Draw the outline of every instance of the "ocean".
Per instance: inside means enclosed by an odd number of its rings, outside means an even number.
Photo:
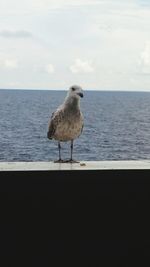
[[[81,136],[74,141],[74,150],[73,155],[74,159],[83,161],[126,160],[150,159],[150,92],[132,92],[110,91],[84,91],[84,97],[81,101],[81,107],[84,117],[84,128]],[[57,141],[47,139],[47,135],[48,123],[52,112],[61,104],[65,97],[67,91],[41,90],[12,90],[0,89],[0,162],[11,161],[52,161],[58,159],[58,152]],[[70,156],[70,142],[62,143],[62,158],[67,160]]]

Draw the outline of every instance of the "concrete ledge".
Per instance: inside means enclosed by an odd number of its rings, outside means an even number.
[[[150,169],[150,160],[132,160],[128,161],[82,161],[79,163],[69,164],[71,163],[63,163],[43,162],[0,162],[0,171],[50,171],[54,171],[63,170],[61,171],[68,170],[126,170],[130,169],[128,170],[137,169],[135,170],[142,169]]]

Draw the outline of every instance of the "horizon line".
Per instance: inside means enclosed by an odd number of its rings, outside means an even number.
[[[148,90],[144,89],[91,89],[88,88],[84,90],[87,91],[91,91],[106,92],[150,92],[150,88],[149,90],[147,89]],[[52,89],[48,88],[0,88],[0,90],[18,90],[22,91],[20,90],[29,91],[67,91],[67,89],[58,89],[50,88]]]

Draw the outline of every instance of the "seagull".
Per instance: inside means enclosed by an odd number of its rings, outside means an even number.
[[[78,138],[82,132],[83,128],[83,122],[84,120],[82,112],[80,110],[80,100],[83,96],[83,90],[80,86],[76,85],[72,85],[69,89],[66,97],[63,103],[57,108],[55,112],[52,113],[48,127],[47,138],[50,139],[54,139],[58,141],[59,157],[59,159],[53,162],[55,162],[62,163],[67,162],[74,163],[78,163],[72,158],[73,152],[73,143],[74,139]],[[62,160],[61,157],[61,146],[60,142],[66,142],[68,141],[72,142],[71,143],[71,156],[69,160]]]

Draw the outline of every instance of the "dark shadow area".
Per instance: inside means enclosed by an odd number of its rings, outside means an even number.
[[[145,267],[150,265],[150,236],[149,232],[150,224],[149,214],[150,200],[150,170],[100,170],[98,171],[92,170],[90,171],[36,171],[0,172],[0,208],[1,216],[0,229],[1,257],[5,262],[5,266],[68,266],[103,266],[136,266],[137,264]]]

